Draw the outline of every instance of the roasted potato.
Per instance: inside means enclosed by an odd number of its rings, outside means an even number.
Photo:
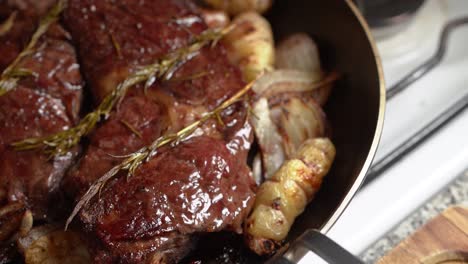
[[[24,258],[26,264],[40,264],[44,263],[51,264],[59,264],[63,263],[76,264],[86,264],[91,262],[90,256],[87,248],[77,233],[70,231],[55,230],[55,231],[46,230],[45,234],[41,236],[39,235],[29,243],[24,250]]]
[[[245,81],[253,81],[259,74],[266,70],[272,70],[274,63],[274,46],[272,30],[268,21],[260,15],[254,12],[247,12],[235,17],[232,23],[234,28],[222,39],[227,49],[228,57],[233,64],[237,65],[241,68]]]
[[[335,148],[331,141],[327,138],[310,139],[303,143],[293,158],[285,162],[270,180],[265,181],[259,188],[257,192],[255,204],[251,213],[245,222],[244,229],[245,238],[249,247],[255,252],[260,255],[265,255],[272,254],[286,237],[296,217],[302,213],[307,205],[313,198],[315,194],[319,189],[324,177],[328,172],[335,157]]]
[[[272,0],[204,0],[205,3],[214,8],[223,10],[227,12],[231,15],[236,15],[244,12],[251,11],[262,13],[269,9],[272,4]]]
[[[214,28],[214,29],[227,27],[230,23],[230,19],[227,13],[221,10],[200,9],[201,11],[201,15],[203,19],[209,28]]]
[[[21,202],[12,202],[0,208],[0,242],[8,240],[19,235],[20,236],[28,232],[32,225],[32,214],[27,208],[25,204]]]

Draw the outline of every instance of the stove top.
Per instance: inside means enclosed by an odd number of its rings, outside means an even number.
[[[350,251],[357,255],[437,193],[468,167],[468,112],[465,108],[468,104],[468,50],[465,45],[468,41],[468,0],[426,0],[408,24],[401,32],[385,38],[379,38],[377,44],[383,63],[384,73],[389,94],[382,138],[374,161],[370,179],[356,196],[342,216],[330,231],[329,236]],[[446,46],[439,49],[439,41],[446,25],[451,25],[445,30]],[[310,263],[311,255],[307,255],[300,263]]]

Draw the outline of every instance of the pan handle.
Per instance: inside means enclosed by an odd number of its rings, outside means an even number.
[[[363,262],[343,248],[325,235],[314,229],[310,229],[298,238],[285,253],[277,256],[272,259],[268,264],[291,264],[298,263],[299,260],[294,257],[297,252],[301,252],[300,255],[304,255],[305,251],[310,251],[314,253],[327,263],[334,264],[340,264],[344,263],[349,264],[363,264]]]

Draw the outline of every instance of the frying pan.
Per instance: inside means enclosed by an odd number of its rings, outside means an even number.
[[[322,63],[325,69],[337,71],[343,76],[336,84],[329,101],[325,108],[333,133],[332,139],[336,147],[337,153],[335,161],[318,194],[302,215],[296,220],[288,236],[286,246],[275,256],[270,261],[278,263],[296,263],[308,250],[312,250],[330,262],[341,263],[352,263],[353,257],[324,236],[341,215],[363,181],[377,148],[382,129],[385,103],[385,91],[381,65],[367,25],[355,6],[350,0],[277,0],[268,16],[272,24],[276,40],[297,32],[307,32],[318,42]],[[244,251],[240,251],[245,262],[258,263],[259,259]]]
[[[296,263],[308,250],[312,250],[326,260],[333,263],[352,263],[352,256],[341,250],[330,240],[324,236],[344,211],[363,181],[374,156],[382,132],[385,106],[385,89],[382,69],[376,48],[365,20],[351,1],[335,0],[290,0],[276,1],[268,17],[272,24],[276,40],[280,40],[284,37],[296,32],[307,32],[318,42],[322,62],[325,69],[339,71],[343,77],[336,85],[325,109],[332,128],[332,139],[338,152],[331,171],[325,179],[320,191],[305,211],[295,222],[286,241],[292,246],[284,249],[276,263]]]
[[[227,244],[241,245],[242,241],[228,242],[229,237],[215,241],[212,237],[198,244],[206,246],[195,250],[195,259],[202,259],[201,263],[258,263],[266,261],[272,263],[297,263],[308,251],[312,251],[330,263],[362,263],[325,236],[343,212],[363,182],[374,156],[382,132],[385,106],[385,90],[382,69],[377,51],[368,26],[355,5],[349,0],[276,0],[267,17],[272,24],[276,42],[293,33],[305,32],[314,38],[319,47],[322,65],[327,70],[334,70],[341,74],[341,79],[336,83],[325,109],[332,131],[332,139],[336,148],[336,157],[331,170],[325,179],[319,192],[303,213],[295,222],[286,240],[286,244],[276,255],[269,259],[261,259],[241,246],[233,246],[233,250],[225,250]],[[218,257],[231,254],[234,250],[236,256]],[[221,254],[213,253],[221,250]]]

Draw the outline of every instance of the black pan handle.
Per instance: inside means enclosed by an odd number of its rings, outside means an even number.
[[[275,257],[268,263],[273,264],[293,264],[299,262],[294,257],[295,252],[308,250],[314,253],[327,263],[334,264],[362,264],[364,263],[325,235],[314,229],[310,229],[298,238],[285,253]]]

